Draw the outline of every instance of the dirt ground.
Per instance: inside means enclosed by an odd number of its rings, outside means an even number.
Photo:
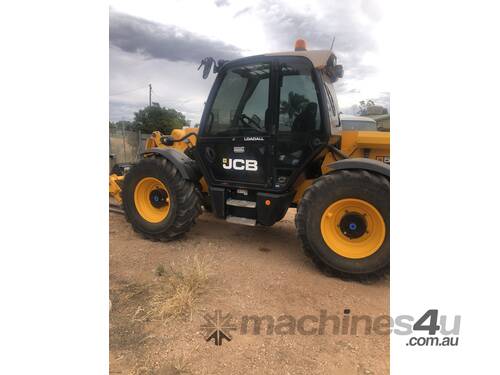
[[[306,315],[319,316],[321,309],[341,317],[345,309],[350,309],[352,315],[368,315],[374,317],[389,314],[389,276],[369,284],[326,277],[320,273],[302,251],[294,226],[295,210],[290,210],[283,221],[271,227],[251,227],[229,224],[204,213],[190,232],[182,239],[167,243],[146,241],[135,233],[122,215],[110,212],[110,299],[112,303],[110,314],[110,374],[348,374],[361,375],[389,373],[389,335],[364,334],[363,329],[355,335],[334,334],[326,328],[324,335],[278,334],[265,335],[265,329],[258,335],[233,331],[231,341],[223,341],[221,346],[216,346],[213,341],[206,341],[200,326],[205,323],[204,315],[219,310],[224,314],[230,313],[233,322],[239,322],[244,315],[270,315],[276,318],[287,313],[297,318]],[[161,297],[163,279],[154,272],[158,266],[182,265],[195,254],[212,262],[213,270],[207,288],[196,303],[192,318],[163,320],[148,313],[152,301]]]

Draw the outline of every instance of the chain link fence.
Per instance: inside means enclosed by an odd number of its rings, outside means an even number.
[[[110,151],[109,155],[110,159],[110,170],[116,163],[131,163],[137,161],[144,150],[146,141],[150,134],[144,134],[139,131],[131,131],[120,128],[109,128],[109,147]]]

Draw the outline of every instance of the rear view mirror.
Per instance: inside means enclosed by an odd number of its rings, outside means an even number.
[[[344,72],[343,65],[335,65],[334,69],[334,73],[337,78],[342,78],[344,74]]]
[[[203,79],[206,79],[208,76],[211,70],[213,65],[215,64],[215,60],[211,57],[207,57],[202,60],[199,67],[198,68],[199,71],[202,66],[203,66]]]
[[[208,76],[210,72],[212,66],[212,62],[209,62],[211,63],[205,65],[203,71],[203,79],[206,79]]]
[[[343,66],[341,65],[335,65],[334,67],[330,69],[330,73],[329,75],[332,83],[336,82],[338,79],[343,77],[344,73]]]

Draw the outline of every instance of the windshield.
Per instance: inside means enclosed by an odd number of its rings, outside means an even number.
[[[214,136],[253,135],[260,135],[266,132],[265,122],[269,101],[269,90],[270,64],[252,64],[238,67],[231,69],[225,73],[223,80],[217,92],[209,117],[208,134]]]

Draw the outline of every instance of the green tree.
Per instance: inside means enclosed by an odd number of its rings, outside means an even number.
[[[170,134],[173,129],[177,129],[188,125],[185,116],[181,113],[173,109],[167,109],[155,103],[152,105],[140,110],[134,114],[134,127],[144,133],[151,133],[154,131],[159,131],[165,134]]]
[[[363,116],[388,114],[388,110],[382,106],[378,105],[376,105],[374,101],[370,99],[371,100],[364,101],[364,100],[359,102],[359,103],[357,114]]]

